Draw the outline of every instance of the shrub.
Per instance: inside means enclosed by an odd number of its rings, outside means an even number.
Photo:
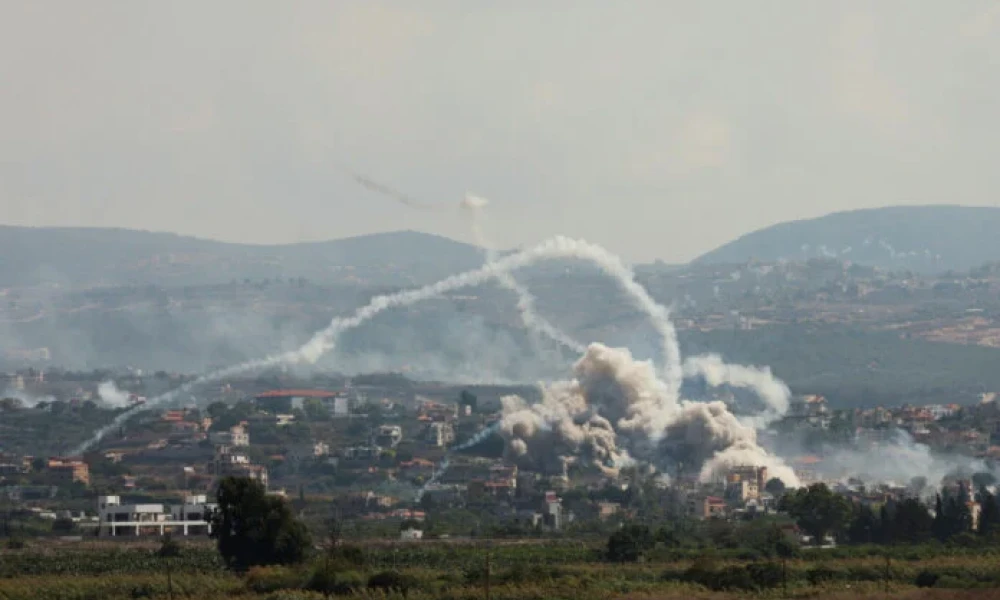
[[[268,567],[252,567],[247,574],[246,581],[247,588],[256,593],[266,593],[280,590],[295,589],[302,587],[303,577],[301,573],[286,567],[270,566]]]
[[[12,538],[6,541],[6,548],[10,550],[21,550],[25,548],[26,544],[24,540],[19,538]]]
[[[779,587],[782,583],[783,577],[783,573],[781,565],[775,563],[765,562],[763,563],[754,563],[746,566],[746,570],[752,582],[757,589],[769,589]]]
[[[367,583],[368,589],[377,589],[386,592],[396,591],[401,592],[405,595],[414,585],[413,578],[397,571],[387,570],[375,574],[370,577]]]
[[[156,594],[156,589],[151,583],[142,583],[133,587],[130,592],[130,597],[134,599],[149,598],[153,598]]]
[[[307,589],[325,594],[348,595],[364,587],[366,582],[363,576],[358,571],[345,571],[321,566],[314,571],[307,585]]]
[[[808,570],[806,574],[807,579],[812,586],[818,586],[836,579],[837,574],[836,572],[824,566],[819,566]]]
[[[920,572],[915,579],[915,585],[918,587],[927,588],[934,587],[938,582],[940,578],[939,574],[925,569]]]
[[[714,590],[751,590],[757,587],[748,569],[740,566],[729,566],[713,573],[708,581],[702,582],[698,582]]]
[[[300,591],[282,590],[266,596],[266,600],[318,600],[323,598],[323,596],[313,592]]]

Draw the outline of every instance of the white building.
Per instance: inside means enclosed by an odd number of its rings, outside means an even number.
[[[411,528],[413,527],[401,530],[400,535],[400,539],[406,541],[412,541],[421,540],[423,536],[423,531],[419,529]]]
[[[266,467],[252,463],[247,455],[239,452],[234,452],[229,446],[218,446],[216,450],[214,465],[215,475],[221,478],[226,476],[247,477],[259,481],[267,490],[269,481]]]
[[[374,433],[374,444],[383,447],[395,448],[399,444],[403,437],[401,426],[395,425],[383,425],[378,427]]]
[[[426,439],[428,443],[437,447],[444,447],[455,441],[455,435],[454,428],[450,423],[440,422],[435,422],[428,425],[426,432]]]
[[[241,425],[232,426],[228,431],[218,432],[212,432],[210,435],[210,440],[213,444],[218,445],[236,447],[244,447],[250,445],[250,438],[246,428]]]
[[[349,415],[350,411],[350,405],[348,397],[345,395],[341,395],[334,398],[333,403],[332,414],[337,417],[341,417]]]
[[[120,496],[100,496],[98,500],[98,535],[114,537],[123,536],[162,536],[168,533],[179,535],[208,535],[211,531],[211,525],[206,519],[206,513],[215,509],[216,505],[208,503],[205,495],[186,496],[182,505],[147,504],[122,504]]]

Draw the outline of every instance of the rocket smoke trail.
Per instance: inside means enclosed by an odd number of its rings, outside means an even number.
[[[586,347],[556,327],[538,313],[535,307],[535,300],[528,290],[516,280],[512,274],[505,272],[499,272],[496,279],[500,286],[514,293],[517,299],[517,307],[523,324],[529,331],[545,337],[578,354],[583,353]],[[482,230],[480,222],[481,212],[490,203],[487,199],[467,193],[460,206],[470,215],[471,227],[475,243],[485,249],[487,263],[496,262],[497,254],[493,244],[486,237]]]
[[[437,482],[450,467],[451,457],[455,453],[463,451],[473,447],[484,441],[499,429],[501,422],[497,421],[479,432],[465,442],[455,447],[450,448],[431,476],[418,491],[415,498],[415,502],[419,502],[428,488]]]
[[[336,168],[352,179],[357,183],[368,190],[385,196],[391,198],[404,205],[414,209],[427,211],[444,209],[444,206],[425,203],[417,200],[411,197],[352,170],[342,165],[336,165]]]
[[[506,256],[478,269],[455,275],[421,288],[376,297],[349,317],[334,318],[328,327],[318,332],[299,349],[246,362],[208,373],[176,389],[151,399],[145,404],[121,413],[108,425],[100,429],[89,439],[74,450],[72,454],[81,454],[99,442],[107,433],[120,427],[134,414],[168,403],[199,385],[217,381],[252,371],[284,364],[315,363],[320,357],[334,348],[337,340],[343,332],[358,326],[387,309],[408,305],[459,289],[481,284],[503,273],[527,267],[540,261],[564,258],[574,258],[591,262],[619,283],[639,309],[650,315],[652,325],[662,338],[663,352],[667,360],[666,384],[676,393],[680,386],[683,375],[676,332],[665,309],[651,298],[643,287],[636,282],[630,269],[616,256],[594,244],[559,236],[546,241],[533,248]]]

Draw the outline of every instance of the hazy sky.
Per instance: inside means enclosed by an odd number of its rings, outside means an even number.
[[[765,2],[569,1],[440,2],[306,1],[35,2],[0,0],[0,221],[7,224],[120,226],[172,231],[226,240],[270,242],[323,239],[409,227],[469,240],[468,226],[453,208],[468,190],[491,199],[487,228],[502,246],[531,242],[558,233],[586,238],[633,259],[685,260],[761,225],[844,209],[906,203],[1000,204],[1000,1]],[[419,212],[361,188],[334,167],[340,162],[426,202],[441,202],[448,210]]]

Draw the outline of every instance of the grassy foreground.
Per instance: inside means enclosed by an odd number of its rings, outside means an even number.
[[[1000,559],[992,553],[949,554],[943,547],[939,553],[926,551],[888,560],[880,556],[808,555],[782,564],[772,561],[703,557],[679,560],[653,560],[637,564],[616,564],[599,561],[595,549],[566,544],[485,548],[422,544],[410,546],[365,547],[357,564],[332,563],[323,555],[297,567],[257,567],[242,575],[225,571],[212,546],[185,546],[179,558],[158,558],[154,549],[139,546],[39,547],[0,551],[0,600],[109,600],[139,598],[237,599],[288,600],[339,597],[434,599],[478,599],[511,600],[541,599],[603,600],[607,599],[652,600],[659,599],[814,598],[818,599],[879,598],[955,600],[1000,597]]]

